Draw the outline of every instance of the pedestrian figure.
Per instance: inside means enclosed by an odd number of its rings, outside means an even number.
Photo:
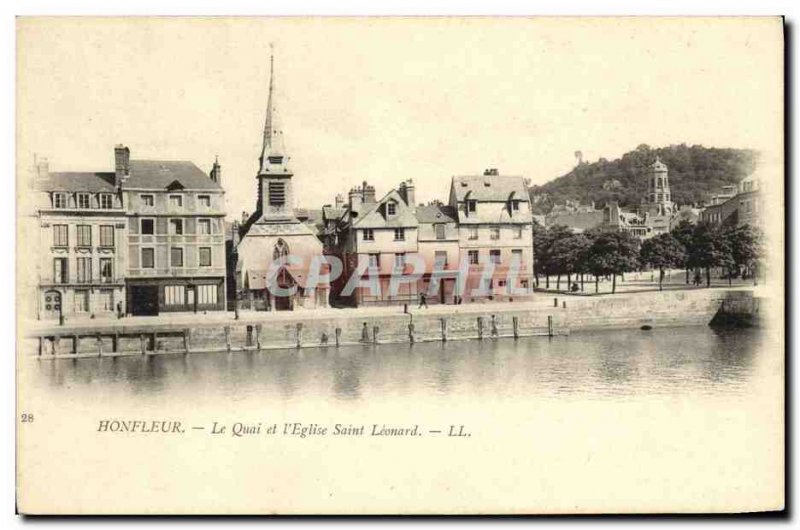
[[[427,308],[427,301],[425,293],[423,292],[424,293],[420,293],[419,298],[420,302],[419,303],[419,308],[423,308],[423,307]]]
[[[693,282],[695,286],[697,286],[701,285],[702,282],[701,278],[700,273],[696,271],[694,275]]]
[[[123,312],[122,305],[121,301],[118,301],[117,306],[116,305],[118,319],[121,319],[123,316]]]
[[[577,283],[575,282],[574,282],[571,287],[571,292],[577,292],[579,291],[579,287]]]
[[[364,342],[368,342],[370,341],[369,337],[369,333],[368,329],[367,324],[366,322],[363,323],[361,341]]]

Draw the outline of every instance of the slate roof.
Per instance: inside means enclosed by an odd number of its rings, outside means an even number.
[[[482,176],[457,176],[452,178],[452,186],[457,200],[461,203],[470,192],[470,199],[491,202],[504,202],[508,200],[513,192],[519,200],[528,200],[528,193],[522,177],[515,176],[480,175]]]
[[[456,221],[457,213],[453,207],[444,205],[430,204],[432,205],[418,206],[416,208],[416,217],[419,223],[455,223]]]
[[[210,176],[204,172],[192,162],[186,161],[140,160],[130,160],[130,174],[123,184],[123,189],[128,188],[165,189],[177,180],[185,189],[218,190],[223,190],[219,184],[211,180]]]
[[[95,192],[93,193],[107,192],[111,193],[115,192],[114,179],[115,173],[93,172],[51,172],[48,178],[36,182],[36,188],[41,191]]]

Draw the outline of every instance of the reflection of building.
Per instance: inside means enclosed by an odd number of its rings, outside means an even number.
[[[304,221],[298,218],[294,209],[293,175],[289,167],[275,108],[274,78],[271,59],[270,83],[262,150],[259,160],[257,209],[240,227],[240,239],[237,248],[236,283],[240,290],[245,308],[287,310],[299,307],[325,307],[328,302],[328,286],[309,284],[312,268],[322,269],[323,245],[317,237],[317,223],[322,221],[315,212],[303,212]],[[286,294],[270,291],[270,285],[286,290]]]
[[[126,232],[126,220],[117,175],[109,172],[49,172],[47,159],[38,159],[34,187],[37,193],[37,205],[40,238],[38,251],[39,285],[37,317],[41,319],[57,319],[61,311],[66,318],[74,316],[99,317],[113,315],[119,302],[125,304],[124,278],[126,255],[124,251]]]
[[[128,259],[126,275],[127,311],[135,315],[151,315],[161,312],[225,310],[225,215],[224,192],[221,186],[221,166],[215,161],[210,174],[206,174],[193,163],[185,161],[131,160],[129,148],[118,145],[115,149],[115,171],[120,181],[128,219],[127,247]]]

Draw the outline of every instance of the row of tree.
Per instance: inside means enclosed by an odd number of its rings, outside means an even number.
[[[686,284],[690,282],[690,271],[695,271],[696,284],[701,271],[705,272],[706,285],[711,286],[711,269],[721,269],[730,282],[735,278],[756,278],[757,266],[762,250],[762,238],[759,232],[748,225],[740,226],[701,222],[695,225],[683,220],[670,232],[642,241],[627,232],[613,232],[594,229],[581,233],[574,233],[567,227],[558,225],[547,228],[534,224],[534,271],[538,287],[540,276],[544,276],[546,289],[550,287],[550,277],[556,276],[556,289],[560,290],[561,278],[566,278],[568,288],[573,285],[573,278],[580,280],[580,289],[584,290],[584,275],[594,276],[595,291],[599,291],[599,278],[612,277],[612,292],[616,291],[616,276],[647,269],[659,271],[659,289],[663,289],[665,270],[677,268],[686,269]]]

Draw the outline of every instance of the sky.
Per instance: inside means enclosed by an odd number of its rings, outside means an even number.
[[[218,155],[230,218],[255,209],[256,174],[266,108],[270,44],[274,44],[277,107],[294,178],[297,207],[318,208],[365,180],[376,186],[379,197],[406,179],[414,179],[418,201],[447,200],[451,177],[498,167],[501,175],[521,175],[540,185],[571,170],[578,149],[587,161],[616,158],[643,143],[656,147],[679,143],[756,149],[779,156],[782,151],[782,43],[780,19],[507,18],[162,18],[20,18],[17,37],[17,171],[24,179],[36,155],[49,158],[51,171],[112,170],[114,144],[127,144],[133,158],[191,160],[207,173]]]

